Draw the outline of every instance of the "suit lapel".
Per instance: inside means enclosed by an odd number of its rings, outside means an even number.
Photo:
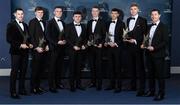
[[[36,21],[38,25],[38,28],[39,26],[41,30],[43,33],[43,30],[40,23],[36,17]],[[45,29],[44,23],[42,21],[44,27]]]
[[[60,32],[59,26],[58,25],[55,19],[53,17],[53,20],[54,24],[59,31]]]
[[[23,30],[22,29],[16,21],[14,21],[15,24],[20,32],[22,36],[25,36]],[[25,27],[23,23],[24,29],[25,32]]]
[[[133,30],[137,28],[139,24],[140,19],[138,15],[138,18],[137,19],[134,27]]]
[[[158,34],[157,34],[160,29],[161,25],[161,22],[160,22],[157,27],[154,33],[154,34],[152,41],[153,44],[154,39],[156,39],[156,38]]]
[[[100,21],[99,18],[95,26],[94,33],[97,31],[97,27],[99,26]],[[93,21],[92,20],[92,22],[93,22]]]
[[[77,39],[78,37],[78,35],[74,24],[72,22],[72,29],[73,33],[76,33],[74,34]]]

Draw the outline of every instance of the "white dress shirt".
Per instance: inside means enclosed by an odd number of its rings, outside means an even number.
[[[115,20],[111,20],[114,21],[115,21],[115,23],[111,22],[109,28],[109,34],[113,35],[111,36],[110,37],[111,41],[114,42],[115,29],[117,21],[117,19]]]
[[[100,18],[98,17],[94,18],[93,19],[93,20],[97,20],[97,21],[93,21],[92,24],[92,32],[93,34],[95,29],[98,19]]]
[[[40,19],[37,17],[36,17],[38,20],[40,24],[43,31],[44,33],[45,30],[44,25],[42,21],[42,19]]]
[[[16,21],[23,31],[24,31],[24,27],[23,23],[20,23],[20,21],[16,19],[15,18]]]
[[[154,37],[154,34],[156,30],[158,25],[159,25],[160,21],[158,21],[155,23],[153,24],[157,24],[152,26],[151,26],[149,34],[149,45],[151,45],[153,37]]]
[[[81,27],[80,23],[78,23],[74,22],[75,27],[78,37],[80,36],[82,31],[82,27]],[[79,26],[76,26],[77,25]]]
[[[61,21],[57,21],[61,19],[60,18],[54,17],[54,18],[56,21],[60,30],[61,31],[65,30],[64,29],[63,25]]]
[[[131,17],[136,19],[131,19],[129,23],[129,27],[128,27],[130,32],[131,31],[134,29],[138,16],[138,14],[134,16]]]
[[[137,13],[136,15],[131,17],[131,18],[135,18],[133,19],[131,19],[129,23],[129,27],[128,27],[130,32],[131,31],[134,29],[137,19],[139,15]],[[137,45],[137,41],[135,39],[133,40],[136,45]]]

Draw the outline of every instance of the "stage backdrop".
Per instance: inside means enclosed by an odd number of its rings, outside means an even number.
[[[37,6],[42,6],[46,8],[46,14],[45,19],[47,20],[53,17],[53,7],[59,5],[64,6],[65,8],[65,13],[63,17],[63,18],[67,24],[68,23],[72,21],[72,15],[73,11],[78,10],[82,11],[83,13],[83,23],[87,23],[87,21],[91,18],[90,14],[91,8],[94,5],[99,5],[101,9],[101,15],[104,20],[110,19],[109,18],[109,13],[111,9],[115,7],[121,9],[124,13],[124,17],[120,17],[125,21],[129,15],[129,7],[132,2],[135,2],[139,4],[140,8],[140,15],[141,15],[147,18],[149,24],[150,22],[150,15],[149,13],[152,8],[159,8],[162,14],[161,18],[164,23],[167,24],[169,31],[169,36],[171,40],[171,20],[172,10],[171,6],[172,4],[172,0],[11,0],[11,15],[12,13],[12,12],[16,7],[20,7],[24,9],[25,13],[25,22],[27,22],[34,17],[34,8]],[[0,29],[1,33],[0,46],[0,68],[10,68],[10,58],[8,52],[8,47],[9,47],[5,40],[5,25],[10,20],[9,15],[10,17],[9,3],[10,5],[10,0],[6,0],[4,1],[0,1],[1,6],[0,7],[0,13],[4,13],[6,15],[1,15],[0,19],[1,23],[0,22],[1,26],[3,24],[2,28]],[[167,59],[170,60],[169,53],[168,49],[167,52]],[[2,11],[2,10],[6,10],[7,11]],[[11,17],[12,18],[13,18],[13,14]],[[7,4],[4,3],[7,2]]]

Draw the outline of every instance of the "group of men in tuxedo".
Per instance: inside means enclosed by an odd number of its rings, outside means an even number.
[[[104,90],[114,90],[115,94],[122,91],[122,62],[127,61],[127,68],[130,72],[131,80],[129,89],[137,91],[137,96],[155,96],[154,100],[160,100],[164,99],[165,91],[164,66],[165,49],[168,41],[168,34],[164,24],[160,20],[160,13],[158,9],[153,9],[151,12],[152,25],[148,26],[147,25],[146,19],[138,15],[139,9],[138,4],[131,4],[130,9],[131,17],[127,18],[128,38],[123,38],[125,27],[125,23],[117,17],[121,16],[119,9],[115,8],[111,9],[111,21],[105,22],[100,18],[100,8],[97,6],[92,7],[92,19],[88,21],[87,26],[81,23],[82,17],[82,13],[76,10],[73,14],[73,22],[66,25],[62,19],[63,7],[57,5],[54,9],[54,17],[46,23],[43,19],[44,11],[44,7],[35,7],[35,18],[29,21],[29,26],[23,21],[24,13],[21,8],[17,8],[14,13],[15,19],[7,25],[7,41],[10,45],[11,63],[10,86],[11,98],[19,99],[21,95],[28,95],[27,91],[25,88],[25,78],[28,62],[29,49],[31,49],[32,55],[31,89],[31,93],[36,94],[41,94],[46,91],[41,86],[41,78],[43,70],[48,66],[48,75],[49,91],[53,93],[57,93],[59,89],[65,88],[61,81],[61,75],[63,67],[65,48],[66,46],[68,50],[69,60],[69,77],[70,91],[74,92],[76,89],[85,90],[81,82],[81,70],[82,54],[84,50],[87,50],[88,59],[91,72],[91,82],[90,87],[94,87],[98,90],[102,90],[103,77],[102,62],[102,55],[103,51],[107,51],[109,86]],[[144,58],[143,54],[145,51],[145,54],[149,77],[149,88],[147,92],[145,92],[145,75]],[[143,40],[144,36],[148,36],[148,46],[144,45]],[[126,60],[122,61],[122,50],[126,50]],[[16,84],[17,76],[19,76],[19,90],[17,93]],[[159,88],[158,92],[156,95],[155,81],[157,80]],[[47,59],[49,63],[46,63]]]

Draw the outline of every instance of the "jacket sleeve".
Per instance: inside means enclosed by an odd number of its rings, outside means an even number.
[[[21,42],[16,41],[14,38],[15,35],[16,37],[15,32],[15,30],[13,25],[11,24],[13,23],[9,23],[7,26],[6,35],[6,39],[9,44],[13,47],[18,48],[20,48]]]

